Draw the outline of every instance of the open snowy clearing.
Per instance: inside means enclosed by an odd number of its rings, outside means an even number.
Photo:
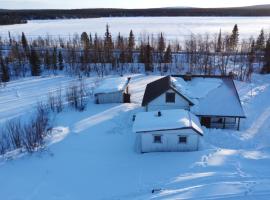
[[[9,200],[60,200],[93,199],[110,200],[143,199],[205,199],[242,200],[250,199],[266,200],[270,198],[270,136],[269,132],[270,124],[270,76],[254,75],[252,84],[235,81],[248,119],[243,121],[240,132],[225,130],[206,130],[201,146],[201,150],[197,152],[169,153],[157,153],[141,154],[137,153],[136,136],[132,131],[132,115],[142,110],[140,106],[146,84],[159,78],[159,76],[134,75],[131,81],[130,90],[132,104],[119,104],[97,105],[89,102],[86,112],[78,112],[67,110],[56,117],[54,134],[48,140],[49,146],[47,151],[31,155],[27,155],[7,161],[2,158],[0,164],[0,199]],[[69,77],[61,76],[38,78],[28,78],[23,80],[10,82],[6,88],[0,89],[0,122],[18,116],[22,117],[30,113],[37,100],[45,100],[49,91],[67,87],[74,79]],[[85,80],[89,87],[96,82],[96,78],[89,78]],[[150,193],[154,189],[158,189],[156,193]]]

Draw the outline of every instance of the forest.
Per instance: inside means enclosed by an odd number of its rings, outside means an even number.
[[[13,24],[21,23],[25,23],[29,20],[46,19],[58,19],[63,18],[67,19],[76,18],[87,18],[110,17],[129,17],[144,16],[149,17],[172,16],[235,16],[270,16],[270,9],[269,5],[262,5],[260,6],[241,7],[235,8],[172,8],[161,8],[139,9],[114,9],[110,8],[88,9],[78,9],[62,10],[58,9],[28,10],[8,10],[0,9],[0,25]]]

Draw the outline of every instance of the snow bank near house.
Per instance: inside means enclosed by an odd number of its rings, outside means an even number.
[[[127,77],[116,77],[114,78],[109,78],[102,80],[100,84],[94,91],[95,94],[102,93],[108,93],[115,92],[119,91],[124,90],[124,89],[126,85],[128,80]]]
[[[198,118],[193,114],[188,111],[179,109],[175,109],[177,110],[161,110],[161,116],[158,116],[158,111],[154,112],[142,112],[137,114],[136,117],[133,127],[133,131],[136,132],[152,131],[163,130],[177,129],[186,128],[193,128],[202,134],[203,132]]]

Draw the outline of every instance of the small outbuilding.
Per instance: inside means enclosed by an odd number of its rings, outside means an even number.
[[[110,78],[103,80],[99,86],[94,90],[95,102],[98,104],[117,103],[130,103],[130,96],[131,96],[129,92],[129,83],[131,78],[122,77],[118,77],[116,78]]]
[[[133,126],[133,130],[139,138],[140,149],[142,153],[153,152],[175,152],[190,151],[194,151],[198,150],[200,138],[203,136],[203,131],[198,118],[193,114],[186,110],[180,109],[173,110],[166,110],[150,112],[142,112],[137,114]]]

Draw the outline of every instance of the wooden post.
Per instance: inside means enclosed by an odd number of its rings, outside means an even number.
[[[226,127],[226,118],[223,118],[223,129],[227,128]]]

